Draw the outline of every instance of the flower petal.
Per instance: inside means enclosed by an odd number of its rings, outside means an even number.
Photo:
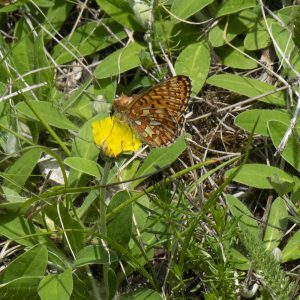
[[[137,137],[130,127],[125,123],[121,123],[114,117],[108,117],[100,121],[92,122],[92,127],[94,140],[97,146],[99,146],[105,155],[112,157],[116,157],[124,152],[135,151],[139,150],[142,144],[141,140]]]

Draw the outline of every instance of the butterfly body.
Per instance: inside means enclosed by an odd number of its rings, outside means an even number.
[[[113,106],[118,119],[127,123],[138,136],[146,143],[154,147],[165,146],[175,141],[180,132],[180,128],[184,119],[183,115],[187,107],[190,98],[191,90],[191,80],[186,76],[178,75],[164,81],[138,95],[134,95],[130,97],[123,95],[116,99]]]

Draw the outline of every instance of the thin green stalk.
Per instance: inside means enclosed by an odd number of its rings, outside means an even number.
[[[103,171],[102,177],[100,181],[100,186],[103,186],[100,188],[99,195],[99,201],[100,221],[100,226],[99,233],[103,236],[107,237],[106,216],[106,202],[105,204],[106,196],[106,189],[105,185],[107,184],[107,181],[112,162],[109,160],[105,162],[105,165]],[[108,275],[109,265],[104,263],[103,268],[103,280],[106,293],[107,298],[109,294],[109,288]],[[106,240],[105,243],[106,245]]]

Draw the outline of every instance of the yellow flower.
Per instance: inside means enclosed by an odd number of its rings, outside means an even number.
[[[93,137],[96,145],[100,147],[104,154],[110,157],[116,157],[123,152],[135,151],[139,150],[142,144],[141,140],[139,140],[130,127],[125,123],[121,123],[114,117],[108,117],[100,121],[93,122],[92,125]]]

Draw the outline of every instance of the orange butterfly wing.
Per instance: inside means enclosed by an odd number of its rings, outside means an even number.
[[[147,90],[139,95],[131,97],[125,112],[123,107],[123,112],[127,121],[133,130],[145,143],[155,147],[165,146],[173,142],[178,136],[183,120],[183,115],[187,107],[191,93],[191,81],[187,76],[179,75],[166,80]]]

